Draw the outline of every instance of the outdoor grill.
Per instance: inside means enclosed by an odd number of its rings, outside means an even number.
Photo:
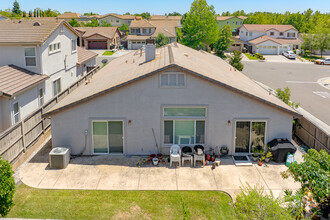
[[[281,162],[285,162],[286,160],[287,153],[291,153],[291,154],[295,153],[297,149],[296,148],[288,139],[275,139],[268,143],[273,156],[273,160],[280,163]]]

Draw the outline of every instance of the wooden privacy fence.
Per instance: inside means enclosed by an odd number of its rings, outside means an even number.
[[[323,149],[330,153],[330,134],[326,132],[321,129],[316,125],[304,117],[298,119],[299,125],[295,130],[295,135],[301,139],[308,147],[313,148],[319,151]]]
[[[95,67],[84,76],[65,90],[60,93],[49,101],[43,106],[36,110],[20,121],[20,122],[9,128],[0,134],[0,155],[3,159],[7,160],[12,164],[37,141],[42,134],[50,127],[50,119],[44,118],[41,116],[47,111],[66,96],[72,91],[82,84],[83,84],[96,73],[99,69],[99,67]]]

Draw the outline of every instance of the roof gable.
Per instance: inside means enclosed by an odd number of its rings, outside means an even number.
[[[276,108],[284,111],[292,115],[300,115],[290,107],[274,96],[270,94],[252,80],[228,64],[220,58],[209,53],[192,49],[177,43],[173,43],[157,49],[157,55],[156,59],[149,62],[145,62],[144,56],[140,56],[140,53],[132,52],[112,61],[111,65],[108,65],[99,71],[87,85],[83,85],[79,87],[50,109],[45,115],[49,115],[79,103],[81,103],[90,99],[107,93],[153,74],[164,70],[171,67],[175,67],[200,77],[213,83],[231,90],[231,91],[239,93],[253,99],[272,106]]]
[[[243,24],[242,28],[243,27],[246,27],[244,28],[248,31],[265,32],[271,29],[278,30],[276,31],[283,32],[292,29],[298,31],[291,25],[283,25],[265,24]]]

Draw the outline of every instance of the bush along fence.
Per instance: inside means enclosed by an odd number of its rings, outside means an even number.
[[[40,108],[36,110],[20,121],[20,122],[9,128],[0,134],[0,155],[3,159],[7,160],[12,164],[36,142],[44,133],[50,126],[50,119],[44,118],[41,116],[71,92],[79,86],[83,84],[96,73],[99,69],[99,67],[95,67],[84,76],[65,90],[60,93]]]
[[[298,119],[298,123],[295,128],[294,130],[294,134],[305,144],[310,148],[313,148],[319,151],[323,149],[330,153],[330,134],[319,127],[313,123],[305,117],[301,117],[303,118]]]

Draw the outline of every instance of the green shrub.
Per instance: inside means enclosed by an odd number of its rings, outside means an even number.
[[[309,50],[305,50],[305,53],[308,57],[311,53],[311,51]]]
[[[296,49],[295,49],[293,51],[296,55]]]
[[[234,55],[229,58],[229,64],[236,68],[237,70],[242,71],[244,67],[242,63],[241,64],[242,57],[241,52],[235,50],[233,51]]]
[[[0,156],[0,216],[4,217],[7,215],[14,204],[13,202],[13,198],[15,190],[15,181],[14,181],[12,168],[9,162],[5,160],[3,160]]]
[[[261,56],[262,58],[262,55],[258,53],[255,53],[255,57],[259,59]]]
[[[266,193],[264,189],[256,186],[252,188],[248,183],[247,186],[241,187],[240,191],[236,198],[235,207],[236,215],[237,219],[256,219],[271,220],[269,219],[276,220],[285,220],[294,219],[290,211],[287,209],[281,206],[282,201],[274,197],[272,193],[270,195]]]

